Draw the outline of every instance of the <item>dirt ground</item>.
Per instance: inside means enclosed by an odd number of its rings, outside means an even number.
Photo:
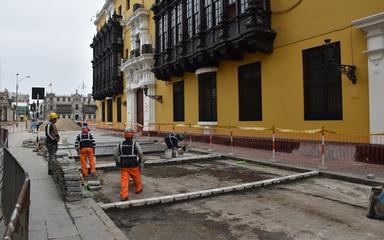
[[[204,161],[180,164],[158,165],[146,165],[142,175],[142,179],[144,190],[140,195],[134,194],[133,183],[132,181],[129,186],[129,198],[130,200],[181,193],[235,185],[242,183],[258,181],[293,174],[292,172],[262,166],[243,161],[227,160]],[[98,201],[106,203],[120,201],[119,193],[120,191],[120,172],[117,170],[104,172],[102,179],[103,189],[98,191],[96,201]]]
[[[141,240],[167,239],[171,240],[182,239],[188,240],[197,239],[205,240],[220,239],[235,239],[246,240],[250,239],[269,240],[291,240],[295,239],[304,240],[372,240],[383,239],[384,233],[384,225],[382,221],[365,218],[368,197],[370,188],[366,186],[323,178],[311,178],[293,183],[252,190],[245,192],[225,195],[174,204],[127,210],[110,210],[106,212],[116,224],[130,239]]]

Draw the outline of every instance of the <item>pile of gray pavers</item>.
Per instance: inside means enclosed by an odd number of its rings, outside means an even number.
[[[78,201],[84,198],[83,192],[83,188],[81,184],[80,172],[76,164],[74,159],[67,157],[69,156],[57,156],[53,163],[53,178],[58,186],[60,191],[61,191],[62,195],[66,201]]]

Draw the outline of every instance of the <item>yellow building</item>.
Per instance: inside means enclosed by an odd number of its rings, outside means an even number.
[[[98,32],[91,45],[94,51],[94,58],[93,62],[94,72],[93,93],[98,105],[97,121],[103,123],[108,127],[121,129],[127,126],[137,129],[142,128],[147,129],[150,123],[156,121],[155,114],[155,103],[144,95],[150,95],[155,93],[155,86],[156,82],[151,71],[154,61],[154,57],[152,44],[154,36],[154,22],[152,21],[153,15],[149,9],[153,5],[153,1],[115,0],[106,0],[105,4],[96,16],[95,24]]]
[[[162,102],[156,102],[156,122],[160,124],[195,124],[209,126],[275,127],[293,129],[317,129],[322,127],[341,133],[358,133],[363,134],[384,132],[384,59],[384,5],[382,0],[305,1],[299,0],[214,0],[196,1],[190,0],[178,1],[162,0],[155,3],[153,9],[157,31],[154,72],[158,79],[157,83],[156,94],[162,97]]]

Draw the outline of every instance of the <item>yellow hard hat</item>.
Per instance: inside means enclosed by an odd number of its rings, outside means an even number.
[[[57,119],[58,117],[58,116],[55,112],[51,112],[49,116],[50,120]]]

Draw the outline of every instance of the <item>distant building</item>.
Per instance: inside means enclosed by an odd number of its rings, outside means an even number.
[[[89,94],[85,97],[84,97],[76,91],[76,93],[71,95],[58,95],[51,93],[46,94],[42,107],[43,114],[44,118],[48,119],[51,112],[56,112],[60,119],[71,119],[76,121],[87,120],[95,120],[96,104],[91,94]]]
[[[13,111],[10,99],[9,93],[6,89],[0,91],[0,121],[2,122],[13,121],[13,119],[14,111]]]

